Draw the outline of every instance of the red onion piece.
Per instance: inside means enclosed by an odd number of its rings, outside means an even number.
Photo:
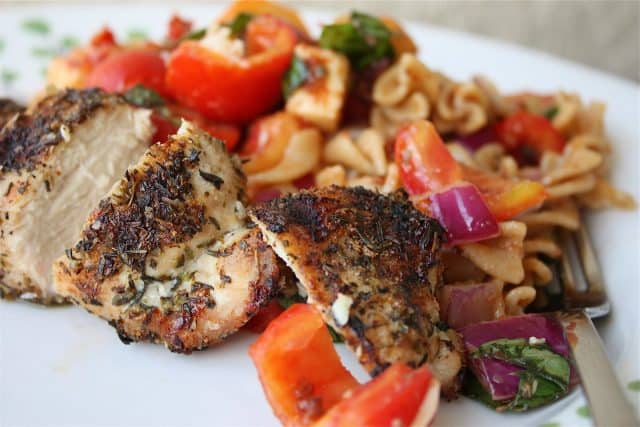
[[[504,307],[502,291],[503,287],[503,282],[496,280],[482,283],[460,284],[445,285],[441,290],[439,299],[441,315],[441,318],[449,325],[455,329],[459,329],[468,325],[484,321],[494,320],[504,315]]]
[[[267,188],[269,189],[264,189],[255,194],[253,198],[253,203],[263,203],[279,197],[283,194],[279,189],[271,188]]]
[[[472,151],[474,151],[480,148],[484,145],[490,143],[499,141],[499,140],[493,126],[487,126],[471,134],[458,136],[456,139],[459,143],[467,148]]]
[[[570,360],[570,348],[563,328],[559,321],[551,316],[542,314],[529,314],[492,321],[479,323],[467,326],[460,330],[467,351],[471,352],[484,343],[502,338],[511,339],[521,338],[528,339],[532,337],[545,340],[552,350]],[[518,387],[517,373],[521,368],[508,363],[489,358],[477,358],[469,361],[470,368],[494,400],[503,400],[515,397]],[[574,385],[577,381],[577,372],[572,364],[570,383]]]
[[[431,203],[430,207],[433,215],[447,231],[449,245],[456,245],[464,243],[469,243],[496,237],[500,232],[498,224],[476,187],[471,184],[463,184],[435,194],[431,195],[430,199]]]

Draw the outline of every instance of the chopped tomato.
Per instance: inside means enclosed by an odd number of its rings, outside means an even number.
[[[518,111],[495,125],[495,131],[500,141],[504,146],[508,152],[512,154],[520,164],[536,164],[539,160],[541,155],[547,150],[561,153],[565,145],[565,141],[561,134],[554,128],[550,121],[543,116],[525,111]]]
[[[252,332],[257,333],[262,333],[272,321],[278,317],[284,310],[277,300],[272,300],[269,304],[261,309],[245,326],[246,329]]]
[[[191,31],[193,24],[190,20],[186,20],[174,13],[171,17],[168,25],[166,38],[171,41],[178,41],[187,35]]]
[[[554,106],[555,100],[553,95],[533,93],[534,92],[520,92],[505,97],[505,101],[509,104],[513,105],[516,110],[524,110],[535,114],[542,115]]]
[[[362,385],[354,391],[350,397],[344,399],[325,414],[313,427],[349,427],[358,426],[375,427],[416,426],[428,426],[433,419],[439,402],[439,382],[433,378],[426,365],[418,369],[413,369],[403,364],[394,364],[377,377],[368,383]]]
[[[342,364],[332,342],[330,334],[319,312],[312,306],[304,304],[294,304],[270,324],[265,331],[251,347],[249,353],[256,367],[267,398],[275,414],[285,426],[300,426],[309,425],[340,400],[346,392],[355,388],[359,384],[356,380]]]
[[[282,20],[288,24],[294,27],[297,32],[303,37],[308,38],[308,32],[304,23],[300,18],[296,11],[279,3],[265,0],[237,0],[228,8],[227,8],[219,18],[217,22],[226,23],[231,22],[237,16],[242,13],[254,15],[272,15]]]
[[[264,189],[261,189],[256,192],[249,197],[254,204],[267,202],[271,200],[282,196],[282,191],[276,188],[268,188]]]
[[[277,18],[265,15],[256,17],[248,23],[245,34],[246,56],[240,57],[230,57],[225,54],[212,50],[197,41],[185,41],[174,50],[169,60],[166,82],[172,94],[183,104],[196,110],[210,119],[236,123],[246,123],[273,108],[281,98],[281,81],[291,61],[297,36],[292,29]]]
[[[394,49],[395,55],[396,57],[400,57],[404,53],[417,53],[417,47],[411,37],[407,34],[399,23],[393,18],[386,16],[382,16],[378,19],[391,31],[391,43]]]
[[[117,45],[115,37],[111,29],[107,27],[103,27],[99,32],[93,35],[90,41],[90,46],[95,47],[115,46]]]
[[[314,174],[310,172],[310,173],[307,174],[301,177],[296,179],[292,182],[295,187],[299,189],[309,189],[314,187],[315,185],[315,178]]]
[[[156,112],[151,113],[151,121],[155,128],[155,132],[152,138],[152,142],[162,144],[167,142],[169,136],[175,134],[178,130],[174,123]]]
[[[444,144],[432,123],[422,120],[410,124],[399,130],[395,144],[395,161],[399,169],[404,187],[410,195],[418,195],[441,190],[460,180],[462,176],[461,169]]]
[[[466,166],[461,166],[463,170],[463,178],[477,187],[491,212],[498,221],[502,221],[507,220],[527,211],[538,207],[543,203],[547,196],[544,186],[537,182],[526,180],[513,181]]]
[[[248,160],[243,166],[244,171],[248,174],[254,173],[271,168],[278,164],[282,158],[285,150],[292,136],[297,132],[302,129],[302,124],[296,117],[289,113],[285,112],[279,112],[274,114],[261,118],[253,123],[249,129],[247,138],[240,152],[241,157]]]
[[[97,64],[88,76],[85,83],[85,87],[99,87],[110,92],[123,92],[137,84],[141,84],[156,91],[161,94],[166,94],[164,82],[165,76],[165,64],[159,52],[144,48],[136,48],[110,54],[107,58]]]
[[[183,106],[174,104],[169,106],[169,108],[173,115],[191,121],[214,137],[224,141],[229,152],[233,151],[239,142],[241,135],[241,129],[235,125],[222,123],[210,120],[207,119],[197,112]]]

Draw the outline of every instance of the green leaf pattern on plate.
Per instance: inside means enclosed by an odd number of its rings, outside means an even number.
[[[627,388],[632,391],[636,392],[640,392],[640,380],[633,380],[635,381],[631,381],[627,384]]]
[[[55,48],[43,46],[35,46],[31,48],[31,54],[36,57],[43,58],[50,58],[56,55],[58,51]]]
[[[60,47],[66,50],[71,49],[79,45],[79,42],[77,38],[71,35],[64,35],[60,41]]]
[[[3,85],[8,86],[12,84],[17,78],[18,77],[18,73],[14,70],[7,68],[2,68],[0,72],[0,80],[2,80]]]
[[[148,34],[145,30],[138,28],[131,28],[127,33],[127,39],[130,41],[135,41],[144,40],[148,38]]]
[[[50,33],[50,26],[45,20],[36,18],[32,18],[22,22],[22,28],[26,31],[33,34],[42,35],[46,35]]]
[[[578,408],[577,407],[576,413],[580,416],[585,418],[589,418],[591,415],[588,406],[582,406]]]

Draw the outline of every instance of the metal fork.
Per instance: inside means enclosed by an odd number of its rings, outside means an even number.
[[[589,403],[594,423],[597,427],[623,427],[640,425],[618,381],[611,363],[608,358],[602,341],[591,319],[606,317],[611,309],[601,272],[588,233],[582,224],[578,231],[572,232],[565,230],[559,231],[564,251],[562,259],[557,267],[559,284],[561,289],[560,303],[562,311],[556,313],[563,324],[567,333],[575,362],[577,366],[583,387]]]

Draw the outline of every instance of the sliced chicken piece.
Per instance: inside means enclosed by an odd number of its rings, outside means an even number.
[[[26,109],[12,100],[5,98],[0,98],[0,130],[7,123],[15,116],[19,113],[23,112]]]
[[[77,244],[54,264],[56,291],[113,324],[124,342],[145,340],[164,343],[172,351],[187,353],[217,343],[244,325],[278,290],[279,260],[263,240],[258,229],[247,227],[244,191],[246,182],[238,160],[229,156],[223,143],[184,122],[178,133],[165,144],[152,146],[90,215]]]
[[[442,384],[446,395],[453,398],[459,386],[459,375],[463,362],[458,335],[440,325],[438,304],[434,296],[441,279],[440,248],[443,232],[438,222],[421,214],[399,192],[389,197],[361,188],[345,188],[333,186],[276,199],[251,209],[250,216],[258,225],[269,243],[291,268],[308,294],[308,302],[320,310],[326,322],[343,335],[347,344],[356,354],[362,365],[374,376],[394,362],[404,362],[412,366],[429,363]]]
[[[148,146],[153,130],[149,111],[131,107],[119,96],[106,94],[98,90],[68,90],[46,97],[31,109],[13,116],[0,133],[0,287],[0,295],[7,297],[20,297],[44,303],[60,302],[52,287],[51,265],[75,240],[89,212],[120,176],[130,163],[139,157]]]

